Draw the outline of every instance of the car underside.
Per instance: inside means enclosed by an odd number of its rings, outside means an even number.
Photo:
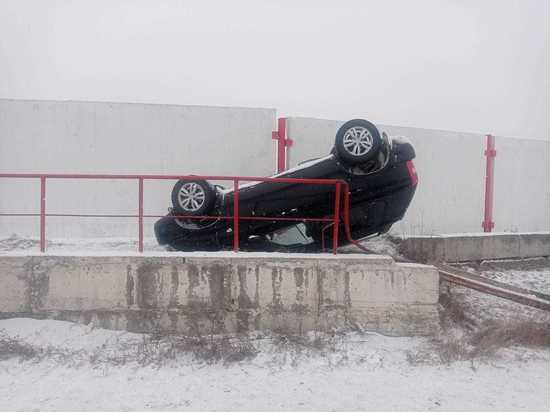
[[[402,219],[414,195],[417,183],[417,177],[412,160],[416,156],[412,145],[404,139],[390,138],[384,133],[380,134],[375,126],[366,120],[356,119],[345,123],[337,132],[334,146],[328,156],[308,161],[272,177],[276,179],[329,179],[341,182],[349,194],[349,234],[344,226],[346,222],[342,191],[339,197],[340,211],[340,226],[338,232],[338,245],[342,246],[350,242],[350,238],[359,239],[387,232],[393,223]],[[238,234],[240,250],[319,252],[332,244],[333,230],[327,230],[332,224],[326,222],[333,217],[336,200],[335,186],[324,183],[314,183],[304,184],[288,180],[283,182],[275,181],[249,182],[238,187],[238,214],[245,219],[239,219]],[[179,180],[172,191],[172,207],[167,215],[155,223],[155,234],[159,243],[182,251],[232,249],[234,240],[233,223],[228,217],[233,215],[236,197],[233,189],[227,189],[203,180]],[[312,221],[308,219],[324,219],[324,221]]]

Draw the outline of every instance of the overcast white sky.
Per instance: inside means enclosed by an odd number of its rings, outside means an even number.
[[[71,1],[67,0],[0,0],[0,97],[7,98],[116,101],[205,105],[223,105],[273,107],[282,115],[319,117],[337,119],[365,117],[377,123],[492,133],[508,136],[550,138],[550,0],[417,0],[413,1],[337,0],[281,0],[277,1],[239,0],[224,1],[116,0]]]

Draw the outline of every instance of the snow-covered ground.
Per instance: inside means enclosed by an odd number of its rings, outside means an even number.
[[[80,253],[85,254],[91,252],[110,252],[115,253],[138,252],[138,240],[127,238],[81,238],[79,239],[48,239],[46,245],[48,253]],[[13,235],[9,237],[0,239],[0,254],[10,254],[17,253],[22,254],[39,253],[39,240],[36,238],[29,238]],[[146,238],[144,241],[144,251],[166,251],[165,247],[159,245],[154,238]]]
[[[506,321],[531,322],[542,322],[550,325],[550,312],[529,307],[500,298],[488,295],[455,285],[449,285],[453,301],[461,307],[467,317],[478,323],[497,320]],[[550,294],[550,258],[533,258],[520,260],[503,260],[485,261],[478,264],[465,264],[458,266],[464,269],[469,270],[491,279],[538,292]]]
[[[138,243],[137,239],[125,238],[82,238],[76,239],[48,239],[46,245],[46,252],[50,254],[94,254],[138,253]],[[14,235],[0,239],[0,255],[5,254],[13,255],[16,254],[32,254],[39,253],[39,242],[38,238],[21,237],[14,234]],[[380,254],[384,254],[399,257],[396,245],[391,240],[390,236],[382,235],[384,236],[374,237],[363,242],[373,253]],[[151,253],[167,252],[167,248],[158,244],[155,238],[144,238],[144,254]],[[339,249],[341,253],[364,253],[352,245],[348,245]],[[211,255],[213,252],[207,252]],[[269,252],[275,254],[278,252]]]
[[[35,411],[234,410],[478,410],[546,410],[550,399],[550,313],[456,286],[443,290],[442,333],[431,338],[399,338],[370,333],[314,334],[299,337],[257,333],[239,337],[203,337],[199,340],[170,336],[159,337],[106,330],[54,320],[10,319],[0,320],[0,411]],[[491,278],[550,294],[550,259],[533,259],[514,262],[486,262],[465,267]],[[48,244],[49,253],[133,253],[138,243],[127,239],[89,239],[77,241],[52,240]],[[0,241],[0,254],[30,254],[38,252],[38,241],[14,236]],[[386,238],[377,238],[366,244],[375,252],[396,255],[395,246]],[[152,239],[145,243],[151,254],[164,252]]]
[[[454,410],[544,410],[550,399],[549,384],[550,350],[516,348],[501,350],[496,357],[443,364],[435,358],[419,361],[418,354],[430,349],[428,340],[418,338],[398,338],[366,333],[356,333],[330,338],[328,344],[304,346],[270,336],[255,335],[249,339],[257,355],[236,362],[208,361],[183,350],[170,358],[162,343],[149,342],[147,336],[92,328],[60,321],[23,319],[0,320],[1,340],[16,339],[25,348],[32,348],[36,353],[26,357],[10,356],[0,352],[0,411],[54,411],[217,410]]]
[[[546,258],[531,258],[513,261],[499,260],[501,261],[483,261],[478,270],[485,276],[491,279],[521,287],[538,291],[542,293],[550,294],[550,259]]]

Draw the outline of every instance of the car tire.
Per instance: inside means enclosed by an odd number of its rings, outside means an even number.
[[[204,180],[179,180],[174,186],[172,192],[172,202],[174,210],[178,215],[184,215],[199,216],[208,214],[212,209],[216,200],[216,193],[215,189],[211,184]]]
[[[355,119],[347,122],[341,126],[336,134],[335,141],[335,148],[337,156],[346,164],[353,165],[364,163],[376,157],[382,145],[382,140],[379,132],[375,125],[363,119]]]

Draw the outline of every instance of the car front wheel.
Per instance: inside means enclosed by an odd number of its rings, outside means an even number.
[[[367,162],[377,156],[382,144],[382,140],[379,132],[375,125],[363,119],[356,119],[346,122],[341,126],[336,134],[335,143],[335,147],[337,155],[343,162],[351,165],[355,165]]]
[[[177,214],[185,215],[198,216],[205,215],[210,212],[215,203],[216,197],[215,189],[207,181],[201,180],[180,180],[175,185],[172,191],[172,202],[174,210]]]

